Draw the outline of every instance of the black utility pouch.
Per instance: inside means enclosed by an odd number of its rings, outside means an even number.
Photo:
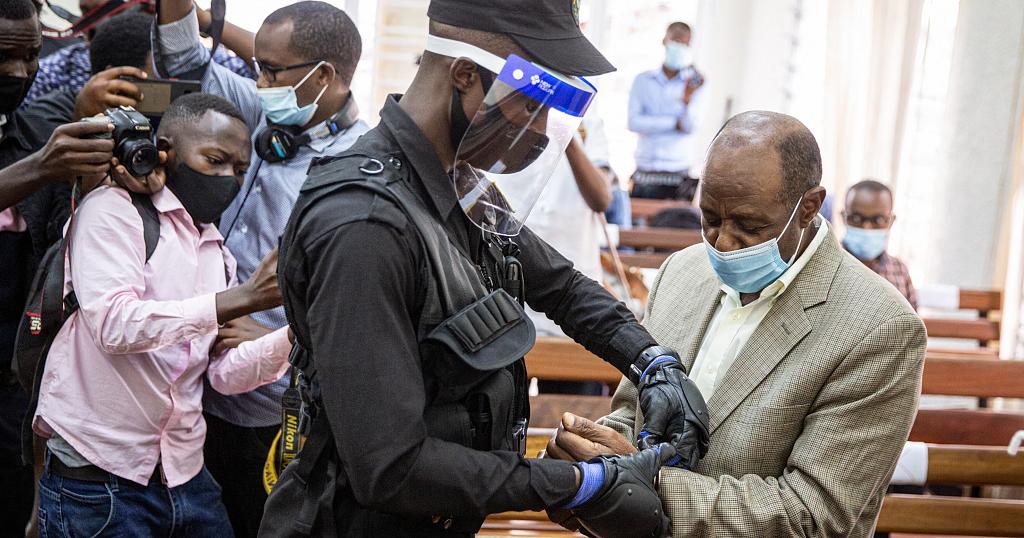
[[[435,327],[426,338],[426,342],[441,347],[440,353],[433,354],[436,359],[432,365],[439,385],[439,400],[448,402],[462,401],[474,387],[494,372],[509,365],[522,358],[533,346],[536,335],[534,326],[526,316],[521,306],[503,289],[498,289],[469,305]]]

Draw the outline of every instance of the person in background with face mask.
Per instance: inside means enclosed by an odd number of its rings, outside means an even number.
[[[243,315],[280,305],[276,274],[276,252],[263,261],[249,281],[237,286],[234,261],[214,224],[240,188],[250,158],[249,131],[235,106],[214,95],[196,93],[179,98],[167,109],[156,136],[162,164],[144,179],[159,217],[160,238],[148,261],[143,240],[143,224],[125,189],[101,185],[83,198],[69,225],[71,240],[64,286],[74,292],[80,306],[63,325],[52,344],[42,376],[33,430],[47,441],[46,464],[40,483],[39,529],[46,536],[231,536],[231,530],[217,485],[205,469],[202,454],[206,428],[202,415],[204,379],[213,390],[235,394],[278,379],[286,370],[291,345],[286,327],[222,353],[213,351],[219,325]]]
[[[0,507],[0,529],[10,532],[23,528],[32,515],[33,483],[31,465],[26,465],[21,456],[21,426],[29,399],[10,369],[16,333],[32,278],[43,255],[51,244],[59,240],[71,206],[70,181],[80,176],[84,188],[93,186],[104,177],[109,168],[114,144],[111,140],[100,140],[93,138],[112,129],[110,124],[74,122],[81,110],[104,110],[112,98],[122,98],[105,90],[103,76],[98,76],[77,98],[73,95],[50,96],[19,110],[36,75],[41,44],[41,32],[36,5],[30,0],[6,0],[0,3]]]
[[[222,96],[237,105],[253,134],[253,158],[241,192],[227,209],[219,224],[227,246],[237,260],[239,280],[245,281],[279,241],[312,160],[344,151],[369,128],[358,116],[358,108],[349,88],[361,54],[361,39],[354,22],[341,10],[324,2],[303,1],[282,7],[269,15],[255,36],[254,51],[259,77],[255,83],[212,63],[202,81],[204,91]],[[229,397],[209,391],[204,407],[210,429],[206,449],[209,468],[224,489],[224,498],[236,537],[256,536],[266,499],[262,475],[269,448],[281,425],[281,398],[288,384],[287,378],[248,394]],[[167,0],[161,3],[158,55],[171,77],[204,65],[210,53],[200,41],[199,18],[191,0]],[[226,330],[239,338],[254,338],[287,324],[283,309],[278,308],[233,322]]]
[[[656,338],[680,350],[701,392],[708,398],[711,449],[693,472],[664,468],[658,488],[675,536],[871,536],[884,494],[916,413],[926,338],[922,322],[897,291],[843,251],[819,210],[826,192],[820,185],[822,170],[819,148],[811,132],[794,117],[756,110],[732,117],[709,147],[700,196],[704,243],[673,254],[663,265],[653,287],[645,324]],[[624,382],[615,395],[612,413],[596,424],[576,416],[548,446],[548,455],[574,460],[596,453],[630,453],[638,415],[635,390]]]
[[[696,128],[699,106],[699,91],[704,83],[704,77],[694,66],[690,43],[692,34],[690,26],[682,22],[674,22],[669,25],[664,38],[665,60],[660,68],[639,74],[634,81],[630,92],[628,110],[628,128],[639,135],[635,156],[637,170],[634,174],[631,196],[641,198],[675,199],[692,200],[696,189],[697,181],[688,172],[695,163],[695,150],[687,141]]]
[[[903,261],[887,252],[891,228],[895,220],[893,212],[893,196],[889,187],[877,180],[865,179],[855,184],[847,191],[845,207],[842,214],[847,227],[845,236],[842,243],[844,248],[873,271],[887,280],[902,294],[916,311],[917,305],[917,295],[907,267]]]

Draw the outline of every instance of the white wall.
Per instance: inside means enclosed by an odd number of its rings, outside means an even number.
[[[702,121],[692,141],[702,154],[724,121],[739,112],[758,109],[781,111],[787,110],[787,91],[795,73],[789,68],[794,46],[793,35],[799,22],[795,13],[800,0],[701,0],[699,25],[701,41],[695,50],[697,63],[707,71],[707,82],[704,88]]]
[[[946,142],[937,158],[942,163],[934,180],[936,203],[931,209],[931,232],[917,239],[925,244],[924,254],[919,261],[921,271],[937,282],[969,287],[1002,287],[994,278],[1002,272],[1000,261],[1002,249],[1010,231],[1002,226],[1010,204],[1015,151],[1020,142],[1016,137],[1021,115],[1021,85],[1024,63],[1024,3],[1017,0],[965,0],[961,2],[955,41],[949,94],[945,111],[944,138]]]

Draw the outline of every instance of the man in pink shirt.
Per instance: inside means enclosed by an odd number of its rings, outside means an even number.
[[[86,195],[73,217],[65,287],[75,292],[80,307],[61,328],[48,355],[33,427],[47,442],[46,469],[40,481],[39,528],[49,536],[230,536],[232,531],[216,484],[203,465],[203,447],[206,429],[201,407],[204,375],[215,390],[228,394],[248,391],[279,378],[286,370],[290,343],[287,327],[220,353],[212,352],[220,325],[238,317],[280,305],[274,251],[245,284],[236,285],[234,261],[214,223],[237,192],[250,161],[250,133],[235,105],[210,94],[191,94],[175,101],[162,119],[156,139],[164,164],[146,178],[151,188],[167,187],[150,196],[160,220],[160,238],[147,262],[142,220],[124,188],[103,186]]]

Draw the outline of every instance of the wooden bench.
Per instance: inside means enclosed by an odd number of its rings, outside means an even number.
[[[879,517],[877,530],[883,532],[983,536],[1024,536],[1024,501],[1007,500],[898,495],[886,495]],[[928,483],[954,484],[1024,486],[1024,457],[1009,456],[1003,447],[928,445]],[[577,536],[549,522],[543,512],[514,512],[491,516],[478,536]],[[546,444],[553,431],[532,429],[528,438],[528,457],[536,457]]]
[[[1024,536],[1024,501],[931,497],[912,495],[886,495],[880,514],[877,530],[885,532],[902,532],[924,534],[947,534],[985,536]],[[1003,448],[994,447],[928,445],[927,479],[929,483],[1024,486],[1024,457],[1009,456]],[[478,536],[501,536],[514,535],[547,536],[571,536],[575,535],[549,522],[543,512],[512,512],[491,516]],[[551,432],[531,430],[528,440],[528,457],[536,457],[546,444]]]
[[[633,220],[645,220],[650,218],[664,210],[669,209],[693,207],[691,203],[680,200],[638,199],[640,198],[630,199],[631,213]]]
[[[629,267],[635,267],[645,269],[658,269],[672,253],[668,252],[619,252],[619,256],[624,266]]]
[[[702,242],[701,232],[697,230],[689,230],[670,228],[661,228],[639,227],[640,228],[623,229],[619,231],[619,246],[640,249],[653,249],[674,252]]]
[[[981,346],[985,347],[992,343],[998,343],[1000,336],[1000,327],[999,322],[984,318],[966,320],[961,319],[923,318],[929,338],[951,338],[977,341]]]
[[[961,311],[966,310],[977,311],[977,319],[951,319],[928,317],[924,319],[929,338],[948,338],[977,341],[983,348],[990,348],[989,353],[997,352],[997,346],[1000,336],[1000,325],[999,321],[1002,302],[1002,291],[996,290],[959,289],[954,291],[957,295],[956,309]],[[932,308],[936,307],[920,300],[919,304],[921,308]]]
[[[922,392],[928,394],[955,396],[998,397],[1024,398],[1024,388],[1019,380],[1024,379],[1024,361],[1002,361],[972,350],[961,352],[928,350],[926,358]],[[622,375],[618,370],[594,355],[572,340],[558,337],[540,337],[526,358],[527,368],[531,377],[547,380],[618,382]]]
[[[909,440],[930,443],[928,481],[932,483],[974,485],[1024,485],[1024,455],[1010,458],[1003,447],[1016,430],[1024,429],[1024,414],[984,409],[972,410],[919,410]],[[1024,536],[1024,501],[888,495],[883,506],[877,530],[904,533],[988,536]],[[1001,360],[972,353],[930,352],[926,356],[922,385],[923,394],[962,396],[1024,398],[1024,361]],[[541,338],[526,358],[529,375],[543,379],[617,381],[621,377],[618,371],[566,338]],[[609,412],[610,398],[555,395],[542,395],[532,399],[533,415],[531,423],[537,427],[556,428],[564,411],[595,419]],[[490,520],[483,536],[514,530],[539,535],[571,535],[547,522],[542,513],[502,514]],[[546,443],[551,431],[534,430],[528,445],[531,451],[539,451]]]
[[[961,289],[959,292],[959,308],[965,310],[977,310],[982,317],[986,317],[991,313],[1000,311],[1002,307],[1002,292],[999,290],[981,290]]]

